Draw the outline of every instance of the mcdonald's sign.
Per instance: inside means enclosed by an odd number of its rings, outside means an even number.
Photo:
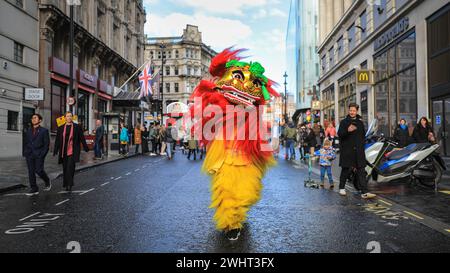
[[[374,82],[372,80],[373,78],[373,74],[371,70],[357,70],[356,73],[356,83],[362,85],[370,85]]]

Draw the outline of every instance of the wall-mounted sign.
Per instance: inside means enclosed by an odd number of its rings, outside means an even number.
[[[373,72],[370,70],[357,70],[356,73],[356,83],[360,85],[369,85],[373,84]]]
[[[71,106],[75,104],[75,98],[73,97],[68,97],[67,99],[67,103],[70,107]]]
[[[321,101],[317,100],[313,100],[315,101],[312,101],[312,107],[311,107],[313,111],[316,110],[321,110]]]
[[[394,40],[396,38],[405,32],[409,29],[409,19],[410,18],[406,17],[399,21],[392,27],[387,31],[380,36],[375,40],[374,47],[375,51],[377,51]]]
[[[26,101],[43,101],[44,99],[44,89],[42,88],[25,88],[24,93],[24,97]]]

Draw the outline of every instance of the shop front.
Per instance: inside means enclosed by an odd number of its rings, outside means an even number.
[[[439,143],[441,147],[441,153],[448,158],[450,155],[450,71],[449,67],[450,61],[450,4],[447,5],[427,19],[428,39],[428,46],[429,90],[431,113],[433,122],[433,126]]]
[[[90,131],[91,127],[93,130],[94,124],[91,125],[91,119],[93,120],[91,108],[93,96],[96,94],[96,90],[98,82],[97,83],[98,79],[95,75],[91,75],[80,69],[77,74],[78,80],[77,108],[76,114],[78,115],[78,122],[81,127],[84,131]]]

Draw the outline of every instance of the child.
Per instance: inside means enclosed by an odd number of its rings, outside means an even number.
[[[330,185],[330,189],[333,190],[334,186],[332,175],[332,162],[336,157],[335,151],[334,150],[332,146],[332,142],[328,139],[325,139],[323,146],[323,148],[319,150],[320,156],[320,163],[319,161],[321,172],[321,182],[320,187],[324,189],[325,171],[327,174]]]

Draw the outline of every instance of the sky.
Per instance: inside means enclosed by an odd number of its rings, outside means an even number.
[[[246,61],[258,61],[265,67],[266,71],[265,75],[281,85],[276,89],[281,92],[284,88],[284,80],[283,75],[286,69],[285,60],[285,41],[290,1],[285,0],[169,0],[143,0],[147,15],[145,29],[145,34],[151,37],[181,36],[187,24],[196,25],[202,33],[203,43],[212,47],[217,53],[228,47],[245,48],[249,50],[244,54],[249,57]]]

